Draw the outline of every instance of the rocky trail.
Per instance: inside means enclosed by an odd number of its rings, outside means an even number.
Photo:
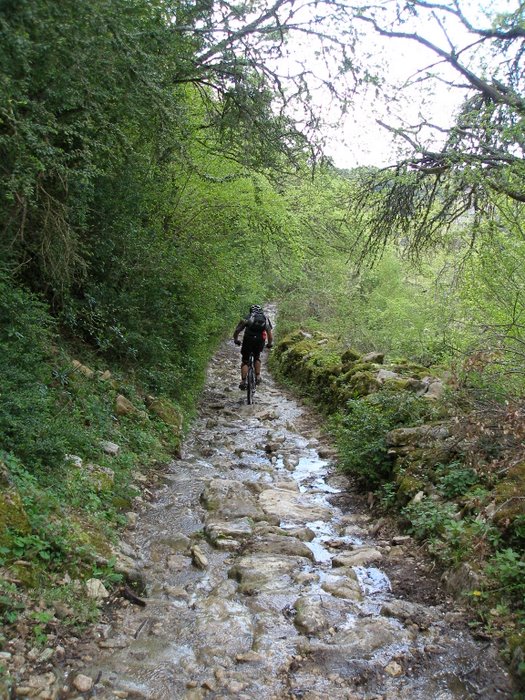
[[[317,418],[276,386],[266,372],[254,406],[245,406],[243,393],[238,390],[238,356],[230,342],[222,347],[210,368],[198,418],[184,446],[183,457],[170,465],[152,499],[142,501],[136,524],[126,532],[120,548],[139,563],[147,583],[146,605],[119,606],[97,630],[98,638],[86,643],[77,676],[71,676],[67,697],[270,700],[278,699],[329,700],[512,698],[511,682],[492,645],[470,638],[461,613],[438,590],[407,537],[383,536],[359,497],[348,492],[347,480],[334,471],[332,448],[321,438]]]

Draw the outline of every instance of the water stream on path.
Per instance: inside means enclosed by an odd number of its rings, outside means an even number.
[[[373,522],[367,512],[344,512],[335,504],[346,481],[334,473],[329,445],[322,443],[314,417],[273,383],[267,373],[253,406],[245,406],[243,394],[237,389],[238,357],[230,343],[222,347],[210,368],[198,418],[186,442],[182,459],[172,462],[153,501],[140,504],[137,528],[126,532],[124,549],[133,551],[147,582],[147,604],[143,609],[132,604],[117,611],[111,624],[100,625],[98,648],[83,672],[98,680],[91,695],[102,698],[282,700],[287,699],[371,700],[376,699],[449,700],[511,698],[509,680],[492,647],[475,642],[442,606],[428,606],[398,599],[381,565],[391,557],[404,557],[403,545],[375,541],[370,532]]]

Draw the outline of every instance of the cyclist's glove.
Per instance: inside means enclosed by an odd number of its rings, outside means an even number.
[[[267,349],[271,349],[273,346],[273,344],[267,344]]]
[[[237,340],[234,340],[235,345],[240,346],[242,344],[240,340],[236,339]]]

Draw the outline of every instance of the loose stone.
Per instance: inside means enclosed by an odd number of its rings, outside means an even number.
[[[92,688],[94,683],[92,678],[83,674],[78,674],[73,681],[73,687],[80,692],[88,692]]]
[[[208,566],[208,560],[198,545],[194,545],[191,549],[192,561],[195,566],[200,569],[206,569]]]
[[[398,677],[402,675],[403,671],[402,667],[396,662],[395,661],[391,661],[385,668],[385,672],[389,675],[393,677]]]

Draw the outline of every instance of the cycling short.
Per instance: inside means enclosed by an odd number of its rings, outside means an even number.
[[[241,349],[242,364],[248,364],[250,354],[253,353],[254,357],[254,362],[259,361],[261,352],[264,349],[265,343],[264,339],[248,339],[244,338]]]

